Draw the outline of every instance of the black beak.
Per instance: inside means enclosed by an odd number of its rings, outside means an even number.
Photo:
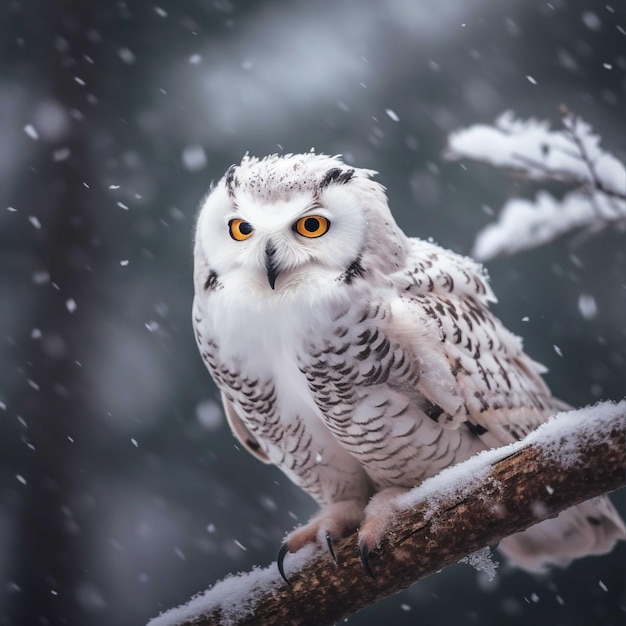
[[[275,289],[275,283],[278,276],[280,272],[277,264],[275,258],[275,249],[273,245],[269,241],[265,248],[266,257],[265,262],[266,268],[266,272],[271,289]]]

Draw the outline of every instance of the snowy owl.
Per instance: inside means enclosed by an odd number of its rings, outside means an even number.
[[[226,416],[234,434],[257,459],[274,464],[318,502],[322,509],[309,523],[289,533],[279,553],[279,570],[286,553],[317,541],[334,556],[332,541],[357,528],[363,568],[371,575],[367,554],[379,544],[385,529],[380,522],[391,498],[478,451],[520,440],[552,414],[568,406],[553,397],[540,375],[545,369],[525,354],[520,340],[488,311],[488,302],[496,299],[479,264],[424,240],[407,237],[393,220],[382,185],[372,180],[374,171],[349,167],[336,157],[312,153],[245,159],[230,168],[202,203],[196,230],[193,321],[199,351],[221,393]],[[558,517],[502,541],[499,547],[515,565],[538,572],[551,564],[565,564],[575,557],[606,552],[626,533],[622,520],[606,497],[567,510]]]

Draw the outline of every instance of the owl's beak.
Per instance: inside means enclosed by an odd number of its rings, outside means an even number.
[[[275,258],[276,248],[269,242],[268,242],[265,249],[265,266],[266,272],[270,287],[274,290],[276,280],[280,272],[278,265]]]

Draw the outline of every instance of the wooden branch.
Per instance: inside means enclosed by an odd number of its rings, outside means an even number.
[[[576,504],[625,485],[624,463],[625,457],[626,400],[617,404],[606,402],[596,406],[560,414],[519,443],[486,452],[442,473],[410,493],[415,506],[397,512],[391,525],[389,536],[378,552],[369,556],[376,579],[367,578],[359,559],[356,534],[345,537],[335,548],[337,566],[324,551],[315,551],[298,571],[287,571],[292,585],[288,586],[277,576],[276,565],[222,581],[187,605],[167,612],[151,621],[149,626],[285,625],[332,624],[368,605],[394,593],[474,552]],[[297,554],[288,556],[286,566],[299,559]]]

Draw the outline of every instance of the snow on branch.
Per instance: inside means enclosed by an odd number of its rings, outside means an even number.
[[[468,159],[511,170],[519,177],[538,182],[558,181],[576,188],[560,200],[545,192],[540,192],[534,201],[514,198],[504,206],[497,222],[488,226],[478,235],[472,255],[484,261],[504,253],[511,253],[541,245],[569,231],[585,228],[597,231],[611,224],[623,229],[626,225],[626,170],[622,161],[601,149],[599,136],[593,134],[592,127],[561,106],[561,130],[551,130],[548,122],[531,119],[527,121],[516,120],[511,112],[506,112],[498,118],[493,126],[475,125],[451,134],[445,154],[449,160]]]
[[[378,551],[370,554],[370,562],[376,578],[372,580],[365,573],[359,559],[356,534],[346,537],[335,546],[336,565],[325,552],[308,548],[288,557],[286,563],[291,585],[284,584],[275,564],[224,579],[183,606],[167,611],[151,621],[148,626],[289,625],[331,624],[459,560],[488,570],[494,567],[489,561],[488,546],[578,503],[625,485],[624,464],[625,454],[626,400],[616,404],[609,402],[558,414],[520,442],[484,452],[459,465],[448,468],[410,492],[397,497],[389,535]]]

